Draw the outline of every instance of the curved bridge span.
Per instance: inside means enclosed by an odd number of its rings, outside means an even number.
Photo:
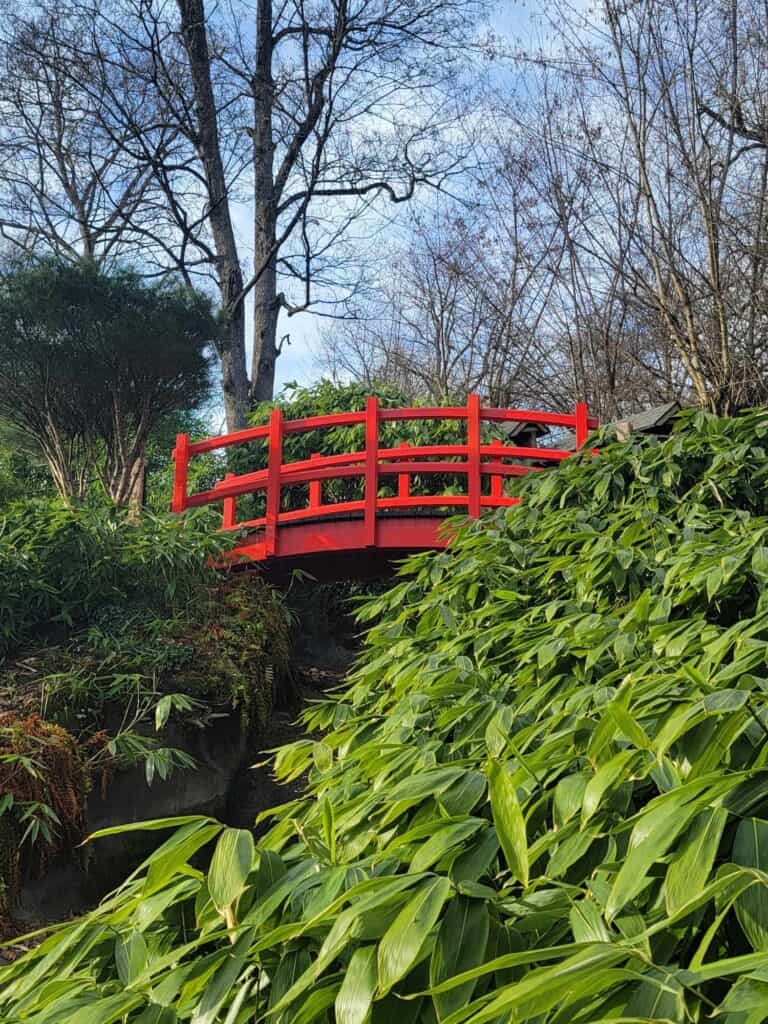
[[[382,565],[413,552],[446,546],[447,540],[441,528],[445,518],[463,513],[475,519],[486,509],[515,505],[520,500],[505,493],[505,481],[553,466],[572,455],[575,447],[551,448],[499,440],[498,432],[561,430],[570,432],[578,450],[599,421],[589,416],[586,403],[577,403],[572,414],[483,407],[477,395],[469,396],[466,407],[382,409],[375,397],[367,398],[366,409],[285,421],[279,408],[272,411],[269,424],[194,442],[185,434],[177,435],[172,511],[217,503],[222,505],[222,528],[241,534],[228,557],[233,561],[258,563],[277,575],[302,567],[324,578],[344,578],[375,573]],[[361,450],[284,462],[284,444],[291,436],[341,427],[359,427],[365,441]],[[227,473],[208,490],[188,493],[189,462],[198,455],[236,447],[246,450],[252,463],[261,462],[265,467],[239,474]],[[404,441],[384,446],[380,437],[382,426],[424,420],[463,421],[463,443],[411,445]],[[241,521],[237,504],[251,506]],[[495,424],[497,438],[483,439]],[[326,493],[335,488],[336,500]],[[244,446],[261,445],[261,451]]]

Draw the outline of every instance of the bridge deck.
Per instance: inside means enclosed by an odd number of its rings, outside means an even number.
[[[579,449],[599,422],[588,415],[586,404],[578,402],[572,414],[481,407],[478,396],[470,395],[466,407],[381,409],[375,396],[367,400],[365,410],[284,421],[280,408],[272,411],[269,424],[193,443],[186,434],[178,435],[174,452],[175,470],[172,510],[179,513],[190,507],[222,503],[222,528],[239,534],[230,555],[231,560],[255,562],[273,570],[287,571],[295,567],[320,568],[346,562],[345,577],[355,562],[371,564],[421,550],[446,546],[443,519],[462,513],[477,518],[483,509],[511,506],[519,500],[505,491],[505,481],[557,464],[573,453],[569,450],[508,444],[497,439],[483,444],[483,424],[522,423],[573,430]],[[208,490],[188,494],[188,464],[195,455],[256,443],[266,444],[265,467],[241,474],[227,473]],[[284,440],[292,435],[347,426],[364,427],[364,449],[284,463]],[[380,443],[380,425],[426,419],[466,421],[466,442],[459,444],[411,445],[405,442],[383,448]],[[238,499],[255,495],[261,502],[257,518],[238,520]],[[343,500],[324,501],[324,486],[330,481],[349,481]],[[446,478],[465,482],[461,493],[446,492]],[[354,494],[355,480],[362,497]]]

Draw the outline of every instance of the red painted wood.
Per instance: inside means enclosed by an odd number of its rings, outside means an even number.
[[[402,500],[407,500],[410,496],[410,473],[401,471],[398,475],[398,497]],[[405,457],[410,455],[410,446],[408,442],[402,442],[400,448],[403,452]]]
[[[365,480],[365,509],[364,513],[365,533],[365,547],[373,547],[376,543],[376,518],[377,509],[376,505],[378,490],[378,430],[379,418],[378,397],[372,395],[366,399],[365,421],[366,437]]]
[[[313,509],[322,505],[322,482],[318,479],[314,478],[309,481],[309,508]],[[316,453],[311,456],[311,461],[316,462],[322,458],[320,454]]]
[[[190,454],[199,454],[234,445],[267,438],[269,433],[269,426],[261,426],[250,428],[217,437],[210,438],[190,444]]]
[[[577,402],[575,409],[575,428],[576,446],[579,450],[586,442],[589,432],[589,421],[587,404],[583,402]]]
[[[365,548],[365,523],[363,518],[353,520],[337,520],[321,523],[309,523],[293,526],[281,533],[280,558],[292,558],[325,552],[359,551]],[[378,523],[377,547],[404,553],[413,551],[446,546],[447,540],[440,535],[444,524],[442,517],[421,517],[382,518]],[[254,534],[233,550],[232,554],[237,557],[254,558],[253,552],[262,552],[260,560],[264,558],[264,544],[259,534]]]
[[[187,494],[188,468],[190,453],[190,440],[187,433],[179,433],[176,439],[176,444],[172,456],[174,460],[174,478],[171,507],[171,512],[180,513],[187,507]]]
[[[399,553],[446,545],[441,529],[446,517],[463,512],[474,518],[484,509],[514,506],[520,499],[504,495],[504,478],[524,476],[569,457],[570,451],[505,444],[499,440],[482,445],[482,421],[539,423],[548,426],[564,426],[573,430],[579,447],[599,422],[589,415],[585,403],[578,403],[572,414],[483,408],[477,395],[470,395],[466,407],[381,410],[375,397],[367,399],[365,411],[326,415],[285,422],[279,409],[272,411],[268,425],[191,443],[186,435],[179,435],[174,452],[175,468],[172,504],[173,511],[222,501],[224,530],[249,530],[248,538],[232,552],[231,558],[261,561],[323,557],[324,552],[386,551]],[[267,440],[267,468],[240,475],[229,473],[210,490],[187,495],[189,458],[194,455],[238,444]],[[283,439],[288,433],[365,424],[365,450],[283,463]],[[393,448],[379,448],[379,423],[433,418],[464,419],[467,424],[466,444],[410,446],[406,441]],[[412,476],[422,479],[437,476],[463,476],[467,481],[465,494],[412,494]],[[323,479],[363,478],[364,499],[334,503],[323,501]],[[266,515],[245,523],[237,523],[237,496],[265,491]],[[281,511],[281,488],[307,484],[310,498],[306,508]],[[397,496],[378,497],[380,479],[397,477]],[[483,477],[490,478],[489,494],[483,494]]]
[[[278,546],[277,529],[281,495],[282,433],[282,411],[278,408],[271,410],[270,416],[268,444],[268,457],[266,511],[265,546],[267,557],[272,557],[278,554]]]
[[[237,500],[235,496],[228,497],[223,500],[223,521],[222,525],[225,530],[230,530],[236,528],[236,504]],[[225,475],[225,480],[230,480],[234,478],[235,474],[231,472]]]
[[[468,396],[467,403],[467,436],[468,456],[467,463],[468,483],[468,513],[471,518],[479,518],[481,506],[481,417],[479,396],[473,394]]]

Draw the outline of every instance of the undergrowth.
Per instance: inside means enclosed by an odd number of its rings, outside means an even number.
[[[195,598],[202,584],[214,575],[208,560],[232,542],[217,532],[218,521],[213,510],[201,510],[183,517],[145,513],[138,522],[131,522],[130,513],[94,504],[71,508],[52,498],[14,502],[0,510],[0,659],[52,626],[68,629],[86,624],[105,607],[138,605],[162,611],[180,608]]]
[[[662,444],[638,438],[585,455],[522,485],[522,505],[461,529],[448,551],[415,557],[392,589],[370,601],[363,614],[372,623],[365,652],[347,687],[308,711],[304,721],[316,734],[277,751],[276,772],[284,782],[309,774],[303,797],[270,813],[271,830],[256,844],[251,833],[198,817],[143,826],[178,829],[117,891],[81,921],[56,929],[37,949],[0,973],[0,1013],[11,1022],[281,1021],[350,1024],[586,1024],[612,1020],[760,1024],[768,1008],[768,413],[753,412],[732,420],[688,415]]]

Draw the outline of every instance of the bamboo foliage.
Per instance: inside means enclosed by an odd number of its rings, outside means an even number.
[[[366,650],[347,688],[307,712],[310,737],[276,751],[276,772],[287,781],[309,772],[305,795],[275,811],[245,870],[246,839],[207,819],[193,818],[131,826],[176,829],[123,885],[82,921],[64,924],[0,976],[0,1016],[10,1022],[286,1022],[434,1024],[568,1024],[616,1020],[758,1024],[768,1016],[768,608],[764,590],[768,572],[768,413],[754,412],[735,420],[688,416],[667,441],[607,446],[522,485],[525,501],[505,514],[462,528],[449,551],[415,557],[389,592],[368,602],[361,615],[372,624]]]

